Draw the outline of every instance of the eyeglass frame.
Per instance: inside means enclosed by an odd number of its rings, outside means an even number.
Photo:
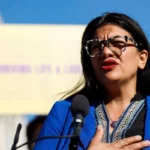
[[[128,36],[124,35],[126,36],[121,36],[117,35],[117,36],[112,37],[106,40],[100,40],[97,38],[86,41],[86,45],[84,47],[86,50],[88,55],[93,58],[97,56],[93,55],[95,56],[91,55],[90,54],[88,50],[88,46],[87,46],[89,43],[94,41],[103,42],[104,46],[103,49],[106,45],[112,52],[114,51],[109,48],[109,41],[113,40],[115,38],[119,38],[117,37],[124,38],[126,42],[130,41],[134,43],[133,44],[129,44],[125,43],[127,44],[125,45],[123,50],[121,50],[121,55],[123,51],[125,51],[127,46],[134,46],[138,48],[139,48],[139,46],[137,42],[132,38]]]

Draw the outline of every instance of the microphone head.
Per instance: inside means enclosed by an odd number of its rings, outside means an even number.
[[[79,94],[77,95],[73,98],[72,107],[71,105],[72,114],[74,115],[78,113],[81,113],[83,116],[84,117],[88,114],[89,108],[89,103],[88,99],[83,95]]]
[[[140,88],[141,93],[146,95],[150,95],[150,71],[149,70],[144,72],[143,72],[140,78],[140,84],[139,82]]]

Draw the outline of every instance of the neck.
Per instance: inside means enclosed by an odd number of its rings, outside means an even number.
[[[106,97],[105,95],[106,102],[105,100],[106,104],[111,103],[113,104],[114,103],[118,104],[117,103],[120,105],[121,104],[127,103],[129,104],[131,100],[134,96],[136,93],[136,82],[133,81],[129,83],[119,84],[120,83],[113,85],[109,85],[108,87],[110,88],[106,88],[105,93]]]
[[[106,107],[109,112],[114,114],[117,113],[116,117],[120,115],[129,105],[131,100],[134,96],[136,93],[136,82],[133,81],[129,83],[119,84],[114,85],[116,86],[112,85],[114,86],[109,85],[109,89],[108,87],[105,91],[106,98],[105,96],[105,101]]]

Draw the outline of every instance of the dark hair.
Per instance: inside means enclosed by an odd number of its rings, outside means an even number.
[[[27,139],[28,141],[33,140],[36,138],[37,138],[38,135],[37,135],[39,132],[39,130],[44,122],[46,118],[46,116],[38,116],[28,124],[26,131]],[[32,143],[31,145],[29,142],[28,147],[28,149],[31,150],[33,149]]]
[[[82,39],[81,58],[82,65],[83,69],[83,74],[85,78],[85,89],[87,89],[93,96],[98,95],[97,92],[98,92],[100,96],[100,93],[105,93],[101,91],[103,90],[103,89],[102,85],[98,84],[97,80],[94,73],[90,58],[87,54],[85,48],[85,44],[87,41],[88,40],[92,39],[95,33],[96,29],[108,24],[111,24],[119,26],[124,29],[131,34],[134,39],[138,44],[139,45],[138,49],[139,51],[144,50],[144,49],[148,51],[148,55],[150,50],[149,45],[149,43],[143,31],[139,25],[136,21],[129,17],[124,14],[116,13],[106,13],[94,19],[88,24],[84,32]],[[137,83],[137,89],[139,90],[138,84],[140,77],[141,72],[145,71],[149,69],[150,59],[149,57],[146,66],[143,70],[139,70],[138,72]]]

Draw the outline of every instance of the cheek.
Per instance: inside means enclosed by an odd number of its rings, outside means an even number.
[[[132,69],[135,70],[136,69],[137,71],[139,62],[139,56],[136,50],[135,53],[133,50],[131,54],[131,52],[129,53],[124,53],[121,58],[122,63],[124,70],[125,68],[130,70]]]

